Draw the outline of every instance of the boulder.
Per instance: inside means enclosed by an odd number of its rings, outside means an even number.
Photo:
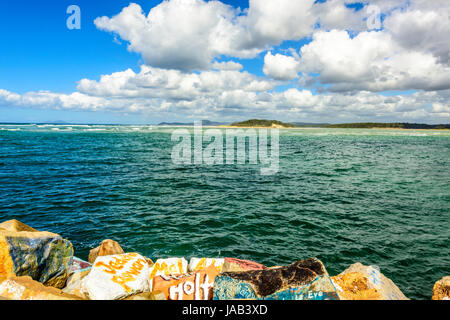
[[[252,261],[233,258],[225,258],[223,263],[222,272],[236,272],[243,271],[258,270],[262,270],[267,268],[267,267],[261,264]]]
[[[270,295],[258,299],[261,300],[340,300],[335,288],[329,276],[323,275],[324,276],[319,276],[311,282],[302,286],[290,288],[276,292]]]
[[[261,270],[256,270],[236,272],[225,272],[216,277],[214,288],[214,300],[249,299],[263,298],[284,290],[301,287],[310,284],[320,276],[329,276],[322,262],[315,258],[299,261],[287,266],[268,268]]]
[[[188,264],[186,259],[182,258],[169,258],[165,259],[159,259],[151,266],[150,271],[150,291],[154,290],[153,289],[153,280],[156,276],[163,275],[167,276],[172,275],[177,275],[184,274],[188,272]]]
[[[92,267],[91,263],[85,261],[81,259],[74,256],[72,262],[72,264],[69,275],[77,272],[82,272],[88,270]]]
[[[138,293],[149,291],[149,285],[150,269],[145,258],[137,253],[122,254],[105,256],[99,256],[95,261],[90,272],[82,281],[82,292],[92,300],[111,300],[122,299]]]
[[[436,282],[433,288],[433,293],[432,300],[450,300],[450,276],[447,276]]]
[[[349,272],[347,273],[332,277],[332,281],[336,288],[341,300],[382,300],[381,294],[374,288],[369,288],[369,281],[366,275],[362,273],[358,272]]]
[[[189,272],[193,272],[203,270],[212,265],[215,266],[218,273],[222,272],[222,268],[224,263],[224,259],[210,258],[191,258],[191,259],[188,266]]]
[[[124,252],[119,243],[115,241],[110,239],[107,239],[102,241],[102,243],[98,247],[91,250],[90,251],[88,259],[89,263],[94,263],[97,257],[102,256],[114,255],[119,254],[123,254]]]
[[[81,300],[81,298],[71,294],[67,294],[56,288],[44,286],[43,284],[34,280],[28,276],[24,276],[18,277],[12,276],[0,283],[0,297],[12,300]]]
[[[219,273],[214,265],[211,265],[205,269],[198,271],[180,275],[168,275],[170,276],[161,275],[155,277],[153,286],[155,291],[159,291],[163,293],[167,300],[211,300],[213,297],[213,292],[214,280]]]
[[[348,268],[339,275],[331,278],[341,299],[344,300],[409,300],[393,282],[382,274],[377,266],[366,266],[359,263],[355,263]]]
[[[16,220],[10,220],[0,224],[0,276],[6,277],[17,276],[29,276],[33,279],[42,283],[47,286],[53,286],[59,288],[64,287],[66,281],[72,264],[73,252],[72,244],[57,234],[48,232],[42,232],[32,228]]]
[[[74,295],[84,299],[89,299],[89,298],[85,293],[82,288],[83,280],[89,273],[90,272],[90,268],[82,271],[78,271],[71,274],[66,283],[66,287],[61,290],[65,293]]]

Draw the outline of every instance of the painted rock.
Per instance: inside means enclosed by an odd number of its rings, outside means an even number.
[[[335,288],[329,276],[325,275],[323,276],[319,276],[310,283],[303,286],[298,287],[290,288],[276,292],[270,295],[260,298],[260,300],[340,300]]]
[[[216,277],[214,289],[214,300],[249,299],[263,298],[277,292],[292,288],[301,287],[310,283],[320,276],[329,276],[324,266],[318,259],[312,258],[313,259],[302,260],[287,266],[269,268],[261,270],[255,270],[239,272],[225,272]]]
[[[35,281],[29,276],[22,276],[20,277],[11,277],[7,279],[0,283],[0,297],[13,300],[81,300],[81,298],[74,295],[68,294],[56,288],[44,286],[42,283]]]
[[[154,289],[163,293],[168,300],[211,300],[213,297],[213,291],[214,281],[219,272],[214,265],[211,265],[205,269],[198,271],[180,275],[170,275],[168,276],[162,275],[154,277]]]
[[[168,258],[166,259],[159,259],[151,266],[150,271],[150,291],[153,291],[153,280],[156,276],[163,275],[175,275],[184,274],[188,272],[188,264],[186,259],[182,258]]]
[[[450,276],[447,276],[436,282],[433,288],[433,293],[432,300],[450,300]]]
[[[92,266],[92,264],[74,256],[72,261],[72,265],[70,270],[70,274],[72,274],[78,272],[82,272],[88,270],[90,270]]]
[[[188,268],[190,273],[191,272],[203,270],[212,265],[215,266],[218,273],[222,272],[222,268],[224,263],[224,259],[206,258],[191,258]]]
[[[261,264],[251,261],[232,258],[225,258],[223,263],[222,272],[236,272],[243,271],[258,270],[262,270],[267,268],[267,267]]]
[[[144,257],[136,253],[123,254],[104,256],[98,257],[95,261],[91,270],[87,276],[82,280],[82,292],[92,300],[112,300],[121,299],[134,294],[142,292],[149,291],[149,283],[150,269],[147,262]]]
[[[377,266],[366,266],[359,263],[355,263],[348,268],[339,275],[332,278],[338,293],[341,299],[354,299],[363,300],[367,299],[376,300],[409,300],[393,282],[382,274]],[[356,285],[361,290],[351,289],[352,285]],[[349,273],[351,275],[344,276]]]
[[[66,281],[72,264],[73,250],[72,244],[57,234],[48,232],[41,232],[30,227],[16,220],[11,220],[0,224],[0,276],[6,277],[15,276],[29,276],[33,279],[42,283],[47,286],[51,286],[59,288],[64,287]]]
[[[342,274],[332,277],[332,280],[336,288],[341,300],[382,300],[381,294],[374,288],[369,288],[369,280],[365,274],[358,272],[347,272],[349,273]]]
[[[98,247],[91,250],[90,251],[88,259],[89,263],[93,263],[96,259],[97,257],[101,256],[105,256],[119,254],[123,254],[124,252],[119,243],[115,241],[110,239],[107,239],[102,241],[102,243]]]

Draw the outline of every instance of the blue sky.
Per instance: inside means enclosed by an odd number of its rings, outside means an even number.
[[[162,19],[159,31],[165,34],[160,40],[154,31],[139,30],[139,19],[125,27],[112,18],[130,5],[130,1],[113,0],[37,1],[16,0],[4,3],[0,15],[2,35],[0,55],[0,102],[0,122],[43,122],[61,120],[71,122],[110,123],[156,123],[160,121],[181,121],[199,118],[218,120],[244,119],[251,116],[297,121],[387,121],[448,122],[448,63],[439,59],[447,47],[437,52],[433,43],[426,48],[411,45],[404,39],[412,35],[391,32],[384,24],[395,31],[401,14],[416,13],[446,14],[442,4],[424,7],[405,1],[401,11],[375,0],[383,16],[383,27],[378,30],[366,30],[364,11],[371,3],[348,5],[339,0],[329,0],[306,7],[284,0],[275,8],[267,8],[268,0],[243,1],[223,0],[221,6],[209,5],[200,0],[190,0],[176,8],[177,0],[166,2],[166,11],[160,10],[150,17],[146,16],[152,8],[163,8],[161,1],[136,1],[149,23]],[[170,33],[177,15],[190,8],[207,8],[203,16],[188,18],[187,25],[192,25],[192,40],[204,45],[209,55],[201,61],[202,50],[189,52],[185,45],[177,47],[178,38]],[[177,84],[199,81],[194,87],[202,86],[201,94],[209,89],[205,96],[187,98],[181,88],[160,87],[150,93],[146,86],[127,91],[138,79],[153,83],[157,79],[169,77],[171,70],[178,72]],[[81,30],[70,30],[66,27],[67,7],[74,4],[81,8]],[[118,73],[123,80],[127,69],[132,69],[134,76],[127,75],[121,87],[112,92],[110,80],[100,81],[101,77]],[[219,70],[205,66],[228,61],[241,64],[241,70]],[[366,44],[380,51],[379,55],[373,55],[370,50],[351,60],[352,49]],[[402,63],[418,57],[424,60],[437,79],[430,72]],[[244,83],[254,81],[261,89],[230,87],[229,82]],[[242,36],[233,38],[226,35],[214,42],[214,33],[241,32]],[[301,23],[312,15],[304,13],[322,5],[309,25]],[[212,29],[201,31],[194,28],[200,18]],[[367,77],[367,83],[351,77],[352,63],[361,78]],[[183,61],[196,63],[189,69],[183,69]],[[102,25],[93,22],[100,17],[106,17]],[[339,70],[340,61],[348,66],[347,70]],[[211,88],[219,81],[227,87]],[[154,78],[147,78],[148,70],[153,70]],[[434,34],[430,41],[443,42]],[[433,86],[420,82],[420,78],[427,79]],[[243,36],[248,36],[246,42],[237,44]],[[230,24],[222,29],[219,20]],[[131,32],[145,35],[130,37]],[[363,64],[370,64],[370,69],[363,69]],[[348,101],[349,109],[340,101]],[[103,107],[94,106],[97,100]],[[150,68],[144,73],[142,66]],[[89,80],[82,85],[81,79]],[[335,51],[337,56],[328,56]]]

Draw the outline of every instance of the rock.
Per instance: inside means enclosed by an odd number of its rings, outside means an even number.
[[[83,260],[74,256],[73,258],[72,265],[70,270],[70,274],[72,274],[78,272],[82,272],[88,270],[90,270],[92,266],[90,263]]]
[[[224,259],[206,258],[191,258],[188,268],[190,273],[191,272],[203,270],[212,265],[214,265],[215,266],[218,273],[222,272],[222,268],[224,263]]]
[[[0,297],[13,300],[81,300],[81,298],[71,294],[67,294],[56,288],[44,286],[43,284],[34,280],[30,276],[26,276],[16,277],[14,276],[7,279],[0,283]]]
[[[162,292],[158,291],[153,291],[155,292],[147,292],[141,293],[134,295],[128,297],[122,300],[166,300],[166,298],[164,294]]]
[[[97,257],[102,256],[114,255],[119,254],[123,254],[124,252],[119,243],[115,241],[110,239],[107,239],[102,241],[102,243],[98,247],[91,250],[90,251],[88,259],[89,263],[94,263]]]
[[[23,231],[32,232],[37,232],[39,231],[15,219],[11,219],[13,220],[9,220],[2,223],[0,223],[0,228],[10,231],[17,232]]]
[[[436,282],[433,288],[433,293],[432,300],[450,300],[450,276],[447,276]]]
[[[350,272],[332,277],[332,280],[336,288],[338,293],[341,300],[383,300],[381,294],[374,288],[369,288],[369,281],[366,275],[362,273],[358,272]]]
[[[144,257],[136,253],[129,253],[125,254],[121,254],[97,257],[90,272],[82,281],[82,292],[92,300],[113,300],[125,298],[134,294],[149,291],[149,285],[150,269],[147,262]]]
[[[370,299],[381,300],[409,300],[393,282],[382,274],[377,266],[366,266],[359,263],[355,263],[345,270],[338,276],[332,278],[338,293],[341,299],[360,300]],[[354,273],[346,276],[345,275],[350,273]]]
[[[169,258],[165,259],[159,259],[151,266],[150,271],[150,287],[153,292],[153,280],[156,276],[163,275],[169,276],[170,275],[175,275],[184,274],[188,272],[188,265],[187,261],[183,258]]]
[[[48,232],[42,232],[32,228],[16,220],[10,220],[0,224],[0,276],[8,277],[15,276],[29,276],[33,279],[42,283],[47,286],[53,286],[59,288],[64,287],[66,281],[72,264],[73,252],[72,244],[57,234]]]
[[[232,258],[225,258],[223,263],[222,272],[236,272],[243,271],[258,270],[262,270],[267,268],[267,267],[261,264],[251,261]]]
[[[239,272],[225,272],[216,277],[214,289],[214,300],[220,300],[243,299],[253,299],[265,297],[277,292],[293,288],[301,287],[310,283],[320,276],[329,276],[322,262],[317,259],[313,258],[312,259],[302,260],[287,266],[269,268],[261,270],[255,270]]]
[[[310,283],[303,286],[291,288],[284,290],[279,291],[272,294],[258,299],[265,300],[340,300],[335,288],[329,276],[326,275],[318,277]]]
[[[168,276],[162,275],[154,277],[154,289],[163,293],[168,300],[211,300],[213,297],[213,292],[214,280],[219,273],[214,265],[211,265],[205,269],[198,271],[180,275],[170,275]]]
[[[87,269],[82,271],[78,271],[71,274],[66,283],[66,287],[61,290],[65,293],[70,294],[80,297],[84,299],[89,299],[89,298],[85,293],[83,290],[82,283],[83,285],[83,280],[89,273],[91,269],[89,268]]]

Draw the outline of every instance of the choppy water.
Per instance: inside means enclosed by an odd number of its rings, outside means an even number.
[[[323,260],[330,274],[337,274],[353,263],[375,264],[411,298],[430,299],[433,284],[443,276],[450,274],[450,131],[327,129],[302,129],[282,130],[280,137],[280,170],[276,176],[260,176],[259,166],[241,165],[208,166],[204,165],[181,166],[171,163],[171,150],[174,143],[170,139],[173,128],[162,128],[133,126],[21,125],[0,125],[0,220],[16,218],[38,229],[56,232],[73,241],[76,255],[86,259],[89,251],[105,238],[117,239],[126,251],[133,250],[153,258],[175,256],[230,256],[251,259],[269,265],[279,265],[314,256]]]

